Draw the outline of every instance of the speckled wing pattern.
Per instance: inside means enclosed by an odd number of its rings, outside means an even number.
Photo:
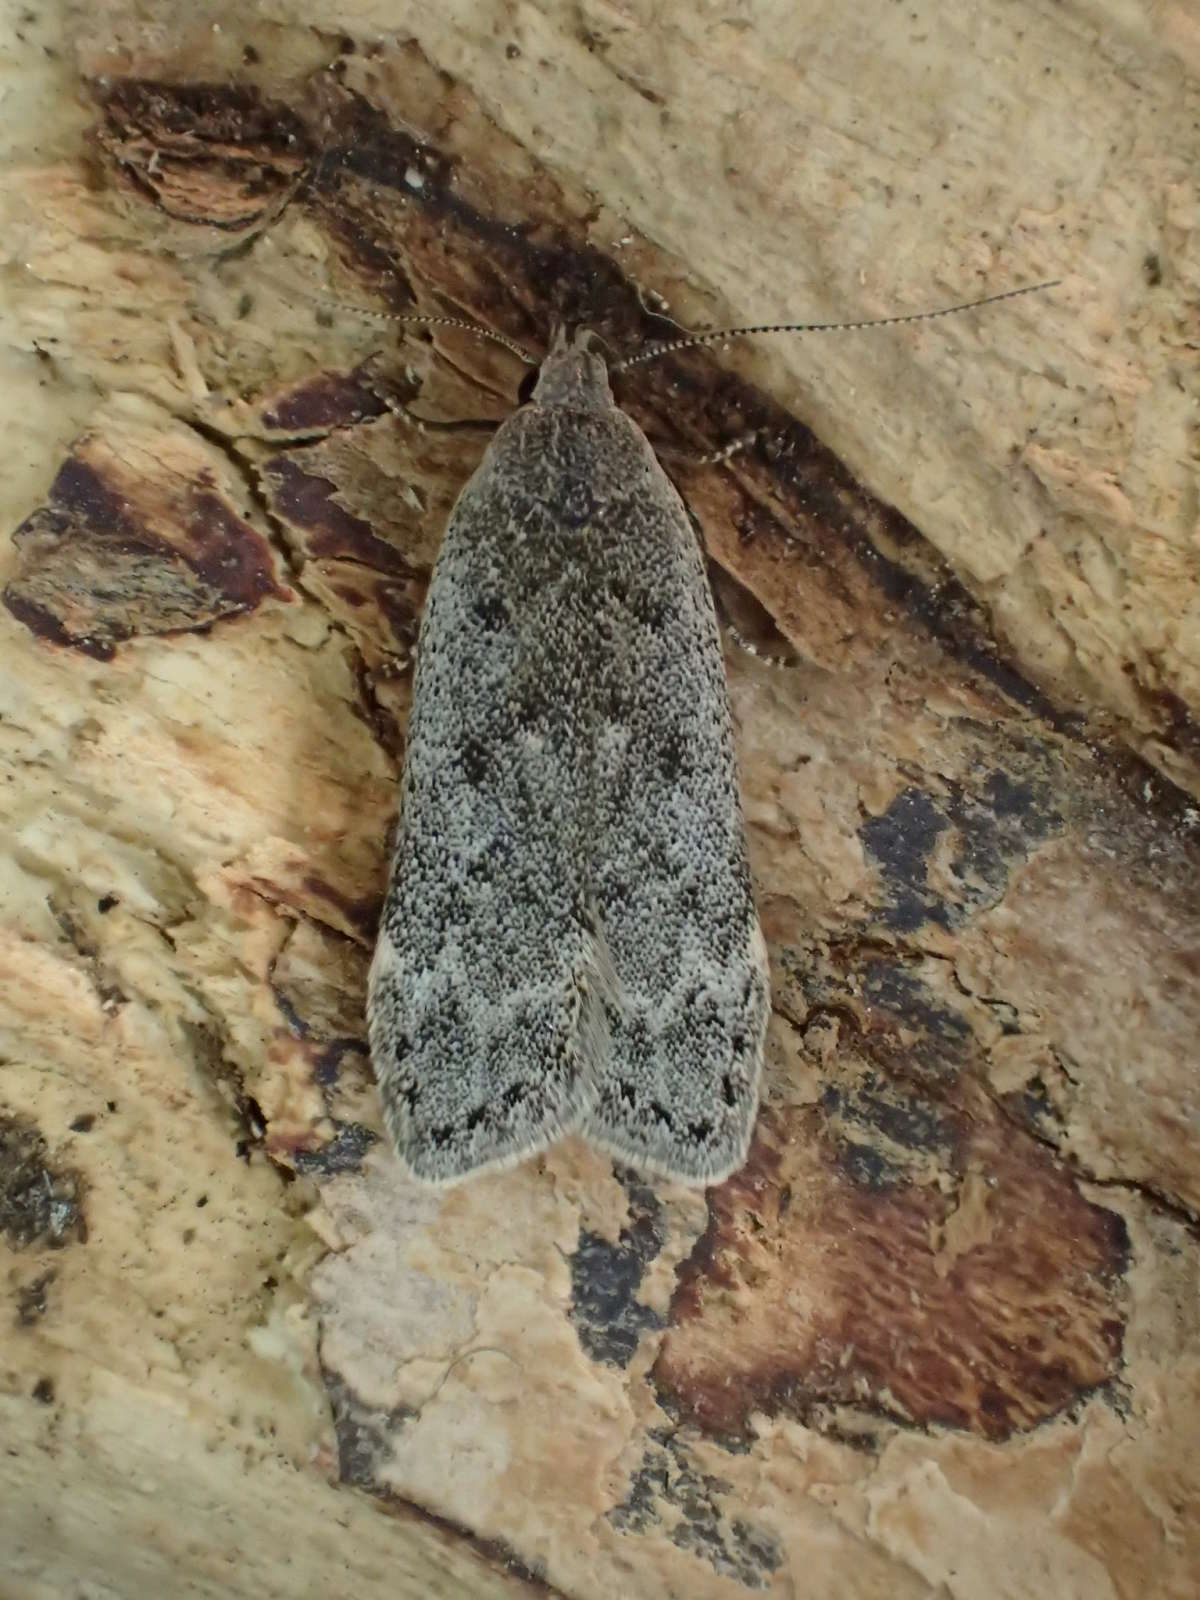
[[[582,333],[573,344],[560,337],[543,366],[533,400],[502,427],[454,509],[436,565],[421,629],[396,850],[369,986],[367,1023],[387,1124],[402,1161],[421,1180],[448,1183],[529,1157],[572,1129],[642,1170],[694,1183],[716,1182],[743,1162],[754,1120],[769,999],[766,954],[752,899],[719,634],[699,551],[682,504],[636,425],[614,406],[604,366]]]

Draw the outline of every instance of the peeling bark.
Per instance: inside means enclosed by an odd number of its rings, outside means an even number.
[[[0,1282],[8,1306],[0,1540],[22,1593],[488,1595],[1187,1596],[1200,1566],[1197,990],[1200,661],[1189,306],[1196,296],[1197,61],[1173,19],[979,8],[972,41],[881,7],[840,17],[787,5],[747,15],[462,4],[390,14],[381,38],[358,12],[107,6],[13,14],[26,90],[6,102],[8,472],[0,578],[0,743],[6,823],[0,855]],[[540,352],[557,319],[586,321],[621,353],[699,322],[882,314],[1061,274],[1062,290],[916,331],[683,352],[619,377],[618,397],[660,448],[702,535],[727,610],[784,668],[727,645],[751,847],[774,984],[766,1098],[748,1165],[706,1196],[643,1181],[571,1140],[526,1166],[443,1194],[407,1184],[389,1154],[367,1061],[361,1004],[394,813],[419,615],[447,512],[523,382],[519,359],[450,327],[378,326],[347,309],[472,319]]]

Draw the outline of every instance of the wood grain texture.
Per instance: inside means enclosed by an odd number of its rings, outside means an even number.
[[[1199,1564],[1200,1269],[1196,1091],[1200,660],[1194,369],[1200,45],[1183,8],[977,4],[965,13],[764,3],[744,10],[623,4],[256,5],[69,6],[9,9],[1,104],[5,466],[0,492],[0,1309],[6,1308],[0,1583],[23,1595],[517,1594],[868,1597],[1191,1597]],[[517,359],[451,330],[402,333],[322,302],[475,318],[541,351],[557,318],[585,320],[621,351],[695,323],[909,311],[1054,275],[1060,290],[917,329],[690,352],[619,378],[618,398],[659,446],[733,602],[793,663],[783,671],[726,647],[755,882],[774,978],[764,1111],[746,1169],[708,1196],[642,1183],[579,1144],[449,1194],[415,1189],[389,1159],[365,1054],[362,990],[384,882],[420,609],[448,510],[522,381]],[[697,460],[745,433],[750,442],[718,468]]]

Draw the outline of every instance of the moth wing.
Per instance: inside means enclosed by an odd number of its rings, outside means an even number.
[[[587,772],[586,729],[561,666],[579,646],[563,632],[578,625],[577,608],[555,604],[554,585],[567,581],[562,571],[538,571],[538,533],[525,509],[518,527],[499,452],[503,429],[452,513],[432,579],[420,635],[397,844],[368,991],[368,1023],[372,1058],[388,1128],[402,1162],[419,1179],[443,1184],[516,1162],[548,1146],[588,1110],[607,1041],[579,820]]]
[[[687,1182],[712,1184],[736,1169],[745,1158],[755,1118],[769,1000],[766,952],[752,896],[723,659],[712,601],[699,550],[681,501],[639,434],[636,442],[654,470],[627,474],[640,490],[623,523],[614,512],[606,535],[607,601],[600,618],[610,646],[611,678],[598,698],[595,725],[591,875],[606,957],[615,975],[605,1003],[611,1046],[602,1063],[598,1094],[579,1129],[593,1141],[637,1167]]]

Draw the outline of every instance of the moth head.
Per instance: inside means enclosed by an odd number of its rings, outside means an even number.
[[[606,361],[599,352],[597,336],[584,326],[572,331],[560,324],[555,333],[550,348],[531,386],[522,385],[521,398],[539,406],[562,406],[586,410],[611,407],[613,403]]]

